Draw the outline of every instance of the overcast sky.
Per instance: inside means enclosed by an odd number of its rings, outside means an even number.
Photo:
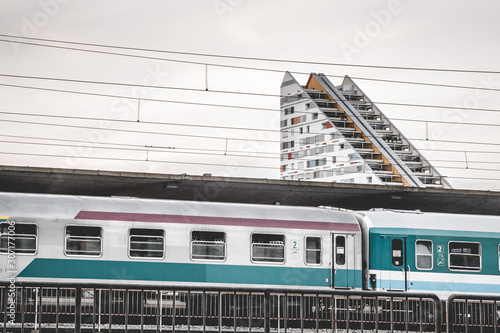
[[[18,41],[58,46],[53,48],[17,43],[15,39],[0,38],[0,74],[130,84],[137,86],[40,80],[0,76],[0,154],[3,165],[11,165],[165,173],[210,174],[221,176],[279,178],[279,88],[284,72],[319,72],[331,75],[332,83],[339,84],[342,76],[477,87],[481,89],[464,89],[355,80],[373,101],[381,102],[496,110],[500,107],[500,80],[500,64],[500,3],[496,1],[343,1],[313,0],[308,1],[212,0],[184,1],[0,0],[0,34],[14,36],[143,49],[344,64],[454,69],[481,71],[472,73],[400,70],[219,58],[71,44],[22,39]],[[500,112],[400,106],[377,104],[456,188],[500,190],[500,121]],[[142,57],[130,57],[65,49],[60,46],[137,55]],[[213,63],[275,70],[270,71],[217,67]],[[85,92],[80,94],[14,87],[6,85]],[[157,100],[237,106],[242,108],[163,102]],[[201,91],[145,88],[141,85],[196,89]],[[273,95],[269,96],[242,94],[217,93],[213,90]],[[306,84],[307,74],[293,74],[302,84]],[[201,64],[171,62],[166,59],[196,62]],[[471,144],[467,142],[485,142],[491,145]],[[143,56],[165,59],[148,59]]]

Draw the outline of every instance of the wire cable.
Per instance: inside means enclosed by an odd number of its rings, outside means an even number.
[[[35,87],[31,86],[0,83],[0,86],[47,91],[65,93],[69,93],[93,96],[117,98],[129,99],[136,100],[158,102],[172,103],[189,105],[206,106],[214,107],[233,108],[260,111],[266,111],[281,112],[281,109],[276,109],[252,107],[239,106],[220,104],[199,103],[193,102],[168,100],[147,98],[140,98],[129,96],[116,95],[99,93],[94,93],[70,90],[50,88]],[[375,104],[410,107],[429,108],[443,109],[464,110],[488,112],[500,112],[500,109],[488,109],[476,108],[456,107],[446,106],[430,105],[418,104],[398,103],[388,102],[372,101],[367,104]],[[301,113],[308,113],[305,111],[301,111]]]
[[[130,47],[92,43],[88,43],[38,38],[0,34],[1,37],[8,38],[18,38],[32,40],[87,46],[106,48],[123,49],[123,50],[147,52],[164,53],[204,57],[243,60],[259,61],[266,62],[288,63],[314,65],[330,66],[354,67],[399,70],[424,71],[451,72],[462,73],[500,74],[500,71],[473,70],[463,69],[428,68],[418,67],[389,66],[377,65],[354,64],[326,62],[285,59],[250,57],[228,55],[186,52],[166,50],[140,48],[136,47]],[[11,40],[7,42],[22,43],[26,42],[14,41]]]
[[[73,48],[64,47],[52,45],[41,44],[22,42],[16,41],[19,43],[36,46],[56,48],[77,51],[97,53],[111,55],[130,57],[164,61],[191,64],[195,65],[227,68],[249,70],[269,72],[280,73],[284,73],[284,70],[280,70],[265,68],[219,64],[175,59],[160,58],[147,56],[135,55],[112,52],[106,52],[102,51]],[[360,77],[351,77],[352,79],[368,81],[404,84],[452,88],[468,89],[492,91],[500,91],[499,89],[484,87],[480,87],[462,86],[445,84],[418,82],[405,81]],[[310,75],[312,72],[290,71],[290,73],[304,75]],[[324,74],[329,77],[340,78],[344,78],[344,76],[331,74]],[[13,42],[0,39],[0,42]]]

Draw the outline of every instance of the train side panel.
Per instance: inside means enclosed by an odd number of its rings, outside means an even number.
[[[435,293],[446,299],[451,293],[500,293],[498,281],[500,277],[500,218],[459,215],[400,212],[363,212],[362,223],[364,234],[364,245],[367,249],[367,268],[364,272],[367,281],[366,288],[374,290],[393,290]]]
[[[252,285],[279,287],[361,288],[361,232],[356,220],[348,213],[316,208],[304,208],[131,199],[120,199],[14,194],[0,194],[0,202],[6,218],[2,226],[2,250],[0,256],[0,279],[7,282],[12,273],[7,266],[9,222],[16,224],[15,281],[83,282],[97,282],[118,285],[124,284],[231,285],[247,286]],[[23,245],[27,253],[21,253]]]

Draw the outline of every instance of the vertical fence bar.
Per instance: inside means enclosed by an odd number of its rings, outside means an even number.
[[[248,307],[249,319],[249,333],[253,332],[252,331],[252,323],[253,313],[252,309],[253,305],[252,293],[250,291],[249,296],[249,303]]]
[[[202,308],[203,326],[203,333],[207,332],[206,331],[206,313],[207,309],[206,298],[206,293],[207,292],[203,291],[202,296]]]
[[[22,287],[21,290],[21,333],[24,333],[25,325],[25,321],[26,303],[26,294],[27,292],[25,287]],[[56,322],[56,328],[55,333],[58,333],[58,328],[57,321]],[[58,310],[56,313],[56,320],[57,320],[57,316]],[[57,290],[59,289],[58,287]]]
[[[346,306],[346,331],[349,332],[350,328],[350,298],[348,295],[346,298],[345,308]]]
[[[288,321],[288,293],[285,293],[284,295],[283,308],[283,316],[284,322],[283,320],[284,326],[284,333],[287,333]]]
[[[188,291],[187,307],[187,333],[190,333],[191,331],[191,305],[191,291]]]
[[[93,288],[93,303],[92,320],[92,333],[95,333],[96,321],[96,316],[97,302],[97,298],[96,296],[97,292],[96,288]]]
[[[140,316],[140,332],[143,333],[144,331],[144,309],[145,303],[144,296],[144,292],[143,288],[140,292],[140,307],[141,311]]]
[[[159,333],[161,329],[161,327],[160,316],[162,315],[161,310],[162,312],[161,304],[160,300],[162,296],[161,294],[161,290],[159,288],[156,292],[157,297],[156,314],[156,333]]]
[[[127,333],[128,333],[129,312],[129,290],[127,289],[125,289],[124,294],[125,313],[125,328],[124,332]]]
[[[112,313],[113,307],[112,309],[113,301],[113,289],[109,289],[108,292],[108,307],[109,305],[108,312],[108,333],[111,333],[112,331]]]
[[[175,333],[176,319],[176,291],[174,288],[172,291],[173,296],[172,307],[172,333]]]
[[[218,332],[221,333],[222,331],[222,294],[219,290],[218,297],[219,302],[218,311]]]
[[[484,315],[483,306],[484,305],[483,300],[479,300],[479,332],[482,333],[483,333],[483,327],[484,323],[483,316]]]
[[[269,291],[265,291],[264,296],[264,333],[270,333],[270,293]]]
[[[41,332],[42,331],[42,327],[43,317],[43,290],[45,290],[41,287],[40,286],[38,295],[39,297],[39,308],[38,327]]]
[[[316,307],[315,311],[316,319],[316,333],[319,333],[319,294],[316,294],[315,300],[316,302]]]
[[[361,332],[364,332],[364,316],[365,300],[363,296],[361,296],[361,298],[360,303],[361,301],[360,308],[361,316],[360,320],[361,320],[360,326]]]
[[[234,333],[238,332],[237,331],[237,306],[236,308],[237,300],[237,296],[236,292],[233,292],[233,323]]]
[[[409,319],[409,299],[407,296],[405,299],[405,331],[408,333],[408,329],[409,329],[408,325]]]
[[[3,333],[7,333],[7,322],[8,304],[8,299],[7,294],[8,296],[8,290],[9,286],[7,284],[4,289],[3,287],[2,290],[3,301],[4,309],[3,328]]]
[[[81,287],[76,287],[75,292],[75,333],[81,333],[81,299],[82,291]]]
[[[465,316],[464,320],[465,328],[465,333],[468,333],[469,316],[468,302],[467,298],[466,300],[465,298]]]
[[[390,300],[390,332],[393,333],[394,331],[394,310],[393,305],[394,307],[393,301],[394,303],[394,299],[391,295]]]
[[[304,331],[304,293],[300,294],[300,305],[299,309],[300,315],[300,332],[303,333]]]

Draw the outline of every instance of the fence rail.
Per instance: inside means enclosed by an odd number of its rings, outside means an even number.
[[[465,294],[455,294],[448,297],[447,308],[447,320],[448,324],[447,333],[458,332],[491,332],[495,333],[500,332],[500,296]]]
[[[354,329],[363,332],[383,330],[412,332],[441,331],[442,320],[441,302],[435,294],[336,290],[274,289],[256,288],[201,288],[189,287],[84,285],[17,284],[14,290],[5,285],[0,286],[0,324],[3,332],[27,332],[33,330],[56,332],[160,332],[164,331],[175,332],[207,331],[226,332],[287,332],[299,330],[311,332],[344,330],[348,332]]]

